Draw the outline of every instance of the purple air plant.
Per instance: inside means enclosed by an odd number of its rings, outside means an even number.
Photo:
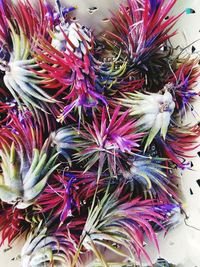
[[[134,82],[138,80],[143,81],[143,85],[149,92],[157,92],[164,83],[164,81],[169,74],[168,58],[172,55],[172,51],[168,45],[168,40],[177,33],[173,28],[180,15],[171,17],[170,12],[177,0],[171,0],[166,2],[163,0],[148,1],[129,0],[126,2],[121,4],[118,12],[114,12],[111,18],[111,22],[114,29],[110,32],[105,34],[103,38],[107,44],[111,47],[111,53],[115,51],[121,61],[126,63],[123,74],[121,75],[121,79],[115,79],[121,83],[120,90],[125,82],[125,87],[130,88],[129,85],[134,87]],[[159,73],[162,75],[155,75],[155,73]],[[111,93],[113,90],[111,86]],[[113,87],[115,88],[115,83]]]
[[[83,125],[83,130],[80,131],[80,152],[76,153],[76,156],[80,162],[83,162],[85,172],[96,166],[98,169],[98,180],[107,167],[109,171],[111,176],[117,175],[117,170],[119,169],[123,171],[126,163],[126,155],[130,155],[135,152],[139,152],[139,143],[144,134],[145,133],[139,133],[134,120],[129,119],[129,111],[124,112],[121,116],[120,111],[120,106],[118,106],[109,117],[108,111],[104,107],[101,112],[101,116],[93,113],[93,120],[91,124],[87,123],[88,124]]]
[[[74,176],[68,176],[54,175],[49,182],[46,187],[44,191],[40,196],[37,201],[37,203],[41,208],[41,212],[43,213],[50,212],[53,207],[53,212],[54,218],[59,218],[60,222],[60,226],[64,223],[67,218],[73,216],[73,211],[78,211],[80,214],[80,201],[78,193],[79,186],[77,185],[76,184],[76,177]]]
[[[83,174],[77,171],[70,173],[66,173],[62,176],[58,174],[52,176],[47,185],[45,189],[40,196],[37,201],[37,205],[39,205],[40,209],[39,213],[46,214],[53,211],[53,215],[54,219],[59,218],[59,228],[65,223],[67,219],[71,219],[73,217],[77,214],[81,214],[81,210],[85,208],[87,203],[91,201],[94,195],[96,188],[97,184],[96,179],[96,173],[91,173]],[[99,192],[105,186],[105,182],[100,182],[98,186],[99,186]]]
[[[179,111],[182,118],[183,118],[186,113],[188,109],[193,109],[192,106],[193,101],[194,101],[199,94],[198,90],[194,88],[197,86],[197,81],[200,75],[200,72],[198,66],[198,61],[195,59],[189,59],[191,60],[185,59],[187,60],[184,60],[180,63],[175,71],[172,75],[171,79],[169,81],[169,89],[174,97],[175,102],[177,111]]]
[[[195,150],[195,149],[199,147],[197,140],[199,136],[200,129],[198,124],[197,124],[193,126],[188,126],[179,128],[173,127],[170,128],[165,141],[161,138],[158,135],[156,138],[156,142],[158,145],[159,150],[162,155],[170,159],[171,162],[175,164],[180,168],[182,169],[189,168],[190,166],[189,162],[188,162],[184,159],[189,158],[187,159],[192,158],[195,156],[191,152]]]

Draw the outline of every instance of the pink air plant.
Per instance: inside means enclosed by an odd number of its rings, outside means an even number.
[[[0,217],[0,225],[1,237],[1,241],[0,245],[3,245],[6,240],[10,246],[14,240],[21,235],[30,228],[30,223],[26,217],[27,215],[25,210],[20,210],[11,206],[1,202]]]
[[[169,12],[176,2],[176,0],[169,1],[164,4],[164,0],[158,1],[147,1],[149,0],[142,1],[132,0],[128,0],[127,5],[121,4],[119,12],[117,14],[113,14],[111,21],[117,33],[109,33],[110,37],[114,39],[119,47],[123,47],[123,51],[125,51],[133,61],[136,64],[140,65],[145,64],[145,61],[152,55],[161,48],[168,39],[176,33],[174,31],[170,32],[174,24],[177,20],[179,16],[173,16],[166,20],[165,19]]]
[[[76,47],[69,38],[66,31],[64,31],[61,26],[60,30],[64,40],[64,51],[59,51],[49,42],[48,42],[43,38],[35,47],[35,55],[37,58],[38,65],[46,72],[37,73],[47,80],[46,86],[44,83],[44,88],[48,88],[55,91],[54,98],[58,98],[66,103],[62,113],[57,119],[62,122],[67,117],[70,112],[76,108],[78,108],[79,114],[79,120],[81,117],[81,110],[83,109],[95,107],[100,102],[106,103],[105,98],[95,91],[95,80],[96,78],[94,69],[93,54],[93,47],[89,48],[81,29],[78,28],[74,30],[77,36],[84,47],[84,51],[80,55],[75,53]],[[91,44],[93,39],[89,36]]]
[[[120,115],[120,106],[118,106],[113,112],[109,119],[108,111],[104,108],[102,109],[101,116],[97,116],[96,114],[93,114],[93,119],[92,124],[85,124],[83,129],[80,133],[80,145],[82,149],[76,155],[80,162],[86,161],[84,168],[85,168],[84,173],[90,169],[94,166],[98,166],[98,180],[100,177],[102,172],[107,168],[109,169],[111,175],[116,175],[118,169],[124,170],[124,163],[126,155],[130,155],[135,152],[139,151],[139,142],[144,134],[137,132],[135,121],[128,119],[129,111],[127,111]]]

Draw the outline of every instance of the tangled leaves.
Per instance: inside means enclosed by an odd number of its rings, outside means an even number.
[[[87,266],[119,266],[143,264],[143,257],[149,264],[153,264],[145,248],[147,240],[153,241],[159,250],[156,232],[162,230],[168,230],[179,220],[181,207],[179,192],[176,185],[179,178],[174,173],[174,168],[188,168],[186,158],[196,146],[195,141],[199,136],[199,125],[185,125],[179,124],[199,93],[194,88],[200,72],[195,59],[175,57],[169,43],[170,37],[175,34],[173,27],[180,15],[170,17],[169,13],[177,0],[151,0],[129,0],[120,6],[118,11],[112,14],[111,20],[113,27],[110,33],[95,35],[91,29],[71,20],[68,16],[76,7],[63,7],[59,0],[53,5],[44,0],[38,0],[38,11],[27,1],[18,0],[15,5],[11,0],[0,0],[0,208],[0,228],[2,232],[1,245],[6,240],[10,244],[22,234],[26,232],[26,240],[21,255],[21,263],[23,267],[55,266],[72,267]],[[115,263],[110,259],[109,255],[114,255]]]

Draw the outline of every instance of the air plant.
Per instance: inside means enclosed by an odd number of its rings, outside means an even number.
[[[46,227],[42,229],[38,228],[34,232],[30,234],[21,252],[21,266],[24,267],[31,266],[29,267],[50,266],[57,266],[64,267],[71,266],[72,259],[76,249],[71,241],[67,239],[65,233],[57,231],[56,233],[48,233],[48,229]]]
[[[127,69],[124,75],[135,79],[134,70],[136,75],[141,78],[145,78],[147,88],[154,90],[155,85],[159,86],[158,81],[162,84],[165,77],[170,71],[168,63],[168,59],[171,53],[170,49],[166,46],[166,42],[177,32],[171,31],[179,16],[170,16],[169,13],[176,2],[176,0],[172,0],[165,3],[164,0],[148,1],[128,0],[126,4],[121,4],[118,12],[113,14],[111,20],[114,30],[108,33],[104,39],[111,46],[112,50],[122,51],[122,60],[126,57],[127,65]],[[154,73],[157,73],[156,79]],[[159,72],[160,77],[157,76]]]
[[[9,59],[4,59],[4,65],[1,64],[1,68],[4,72],[3,80],[6,87],[16,101],[22,112],[24,109],[23,104],[31,111],[37,115],[38,109],[47,112],[51,112],[51,104],[55,103],[52,111],[56,112],[57,101],[50,95],[45,92],[41,87],[45,84],[45,80],[40,77],[35,71],[42,71],[37,64],[31,52],[33,43],[35,42],[36,32],[40,30],[40,34],[44,36],[43,30],[45,27],[44,22],[41,28],[42,18],[41,20],[37,17],[37,13],[29,3],[25,4],[19,1],[19,7],[24,11],[24,17],[18,12],[13,4],[5,3],[1,7],[0,11],[6,25],[9,39],[4,45],[7,48],[4,52],[5,56],[4,57]],[[9,17],[3,9],[9,10]],[[32,15],[29,19],[29,11],[32,11]],[[2,41],[4,35],[0,35],[0,40]]]
[[[91,173],[83,174],[77,171],[71,173],[66,171],[63,175],[57,174],[51,177],[51,178],[48,182],[46,187],[35,203],[35,204],[39,206],[39,213],[46,214],[52,213],[54,218],[59,218],[59,226],[63,225],[68,219],[78,214],[82,214],[83,210],[87,208],[87,204],[91,202],[95,193],[97,189],[97,173]],[[101,180],[98,185],[98,192],[103,191],[107,185],[107,183]]]
[[[91,31],[87,29],[87,28],[75,23],[66,24],[65,27],[61,25],[52,32],[52,40],[49,42],[43,38],[37,44],[35,47],[35,55],[37,58],[38,65],[46,72],[37,74],[42,77],[51,81],[47,87],[56,89],[56,93],[54,94],[54,98],[59,98],[67,103],[58,119],[59,122],[63,122],[68,115],[75,109],[78,109],[79,119],[79,125],[82,115],[82,110],[94,107],[100,102],[102,102],[106,105],[105,98],[95,90],[95,80],[96,78],[94,69],[93,52],[93,37]]]
[[[70,221],[66,224],[58,227],[55,223],[55,219],[53,217],[49,217],[44,220],[40,220],[37,226],[32,229],[28,234],[27,239],[21,252],[21,262],[22,266],[33,266],[38,267],[42,265],[47,266],[61,266],[65,267],[72,266],[73,259],[77,249],[79,240],[85,221],[84,217],[77,217]],[[82,259],[77,259],[77,267],[82,261]]]
[[[188,109],[193,109],[192,106],[193,101],[195,100],[198,95],[198,91],[195,87],[197,83],[198,78],[200,74],[198,66],[198,63],[196,59],[189,59],[188,58],[181,60],[177,60],[177,66],[174,72],[169,80],[169,83],[171,83],[171,88],[169,87],[171,93],[175,102],[176,109],[180,114],[182,118],[183,118],[186,113]]]
[[[103,198],[94,205],[94,202],[89,212],[87,220],[84,227],[80,244],[80,250],[82,246],[89,250],[91,250],[102,263],[103,266],[108,266],[104,257],[97,248],[102,246],[113,252],[117,255],[124,257],[133,263],[138,260],[140,261],[142,253],[151,264],[150,259],[144,248],[144,234],[158,246],[156,236],[153,230],[153,228],[150,222],[154,223],[159,225],[162,220],[166,218],[159,214],[154,207],[155,203],[150,200],[141,200],[137,198],[129,201],[127,196],[121,196],[122,192],[120,189],[113,194],[105,194]]]
[[[58,154],[54,151],[50,149],[50,140],[48,139],[42,144],[40,129],[29,119],[21,121],[13,114],[13,120],[9,126],[0,128],[0,154],[1,158],[0,165],[1,170],[0,183],[0,199],[7,203],[12,204],[19,208],[25,208],[34,203],[34,201],[44,188],[51,173],[60,165],[55,163]],[[27,143],[23,142],[27,139]]]
[[[156,137],[156,141],[159,152],[161,154],[166,157],[170,159],[172,163],[176,164],[179,168],[184,169],[188,167],[190,167],[188,162],[184,159],[194,157],[194,154],[190,153],[190,152],[194,151],[198,146],[199,148],[199,144],[197,144],[197,139],[199,136],[199,125],[195,124],[197,125],[181,127],[170,127],[167,135],[165,141],[161,138],[158,136]]]
[[[101,117],[97,117],[97,115],[93,113],[93,120],[91,125],[87,123],[83,126],[83,130],[80,131],[80,152],[76,153],[76,157],[78,158],[80,162],[86,162],[84,166],[84,172],[86,172],[96,165],[98,169],[98,180],[100,177],[102,172],[107,168],[108,168],[111,176],[117,175],[117,169],[123,170],[125,161],[124,157],[128,154],[139,151],[139,142],[144,134],[145,133],[139,133],[134,120],[128,119],[129,111],[127,111],[120,115],[120,105],[113,112],[111,118],[107,117],[109,116],[105,108],[102,109]]]
[[[155,158],[139,155],[130,160],[133,162],[130,165],[129,170],[122,172],[121,175],[124,179],[124,183],[131,186],[133,191],[139,187],[141,187],[143,192],[146,197],[149,195],[151,198],[158,199],[165,204],[173,196],[174,199],[177,199],[177,189],[174,184],[174,180],[176,180],[176,177],[172,175],[172,170],[168,167],[166,163],[166,159],[159,158]]]
[[[38,9],[36,10],[33,5],[30,1],[25,1],[19,0],[15,3],[12,2],[12,0],[5,1],[1,1],[0,11],[2,15],[1,27],[2,27],[0,38],[4,45],[7,51],[12,51],[12,41],[10,44],[9,39],[11,42],[11,38],[9,30],[10,23],[13,23],[13,27],[17,30],[21,29],[25,36],[27,37],[31,44],[37,39],[38,35],[48,36],[48,30],[50,26],[51,28],[52,23],[52,19],[47,15],[54,12],[53,11],[49,4],[48,5],[46,1],[38,0]]]
[[[108,52],[104,53],[107,49],[103,47],[102,54],[102,58],[99,58],[98,55],[95,55],[95,62],[97,62],[96,66],[95,71],[96,76],[95,87],[98,92],[102,92],[106,95],[108,99],[114,96],[121,96],[121,93],[126,92],[132,92],[140,89],[144,83],[144,79],[142,78],[137,79],[137,74],[138,74],[136,70],[129,70],[127,60],[121,57],[121,51],[116,55],[111,55],[112,51],[108,50]]]
[[[165,20],[169,12],[172,8],[176,2],[176,0],[173,0],[165,4],[163,0],[149,1],[146,0],[142,2],[135,0],[127,0],[127,6],[123,4],[120,5],[120,9],[116,16],[114,13],[111,21],[115,29],[117,34],[111,32],[110,34],[113,39],[116,40],[119,46],[123,47],[123,49],[136,64],[144,64],[147,59],[156,52],[160,50],[168,39],[176,33],[174,32],[169,33],[172,28],[178,17],[171,16],[168,20]]]
[[[55,146],[56,150],[62,155],[66,158],[69,163],[70,167],[72,165],[71,158],[71,154],[75,151],[77,150],[79,140],[77,132],[73,127],[64,127],[60,128],[56,131],[52,132],[50,136],[52,140],[51,142],[52,146]]]
[[[12,206],[5,203],[1,202],[0,207],[0,223],[1,239],[0,246],[5,243],[6,240],[9,246],[12,242],[22,235],[26,231],[30,229],[30,222],[27,217],[27,210],[24,210],[18,209]]]
[[[66,219],[72,216],[73,216],[73,210],[74,212],[78,211],[80,214],[81,200],[79,197],[79,187],[76,176],[71,175],[67,175],[63,176],[57,174],[52,177],[51,181],[48,182],[46,187],[42,194],[41,194],[37,200],[37,205],[39,205],[42,213],[46,213],[53,212],[53,217],[55,218],[59,218],[59,224],[60,226],[64,223]]]
[[[35,112],[36,109],[40,109],[44,111],[48,111],[48,106],[44,103],[56,103],[56,100],[55,100],[41,89],[38,85],[42,82],[41,78],[36,75],[31,69],[38,68],[35,64],[35,59],[28,59],[30,54],[30,50],[29,44],[26,38],[22,32],[18,35],[15,31],[11,25],[10,26],[12,32],[11,36],[13,40],[13,49],[10,60],[5,71],[4,82],[6,86],[21,108],[23,110],[21,103],[21,100],[30,110]],[[22,52],[17,52],[18,46],[20,46],[19,51]],[[24,43],[24,47],[22,46]]]
[[[164,93],[160,92],[161,93],[141,93],[141,92],[126,94],[124,98],[118,100],[121,105],[132,109],[130,114],[133,118],[137,119],[136,126],[140,127],[141,131],[149,131],[147,139],[145,144],[144,151],[146,151],[147,147],[151,144],[156,135],[160,134],[165,140],[171,118],[172,113],[173,114],[175,106],[172,95],[168,91],[168,87],[167,84],[164,88]]]

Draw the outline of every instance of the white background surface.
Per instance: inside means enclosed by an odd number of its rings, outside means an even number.
[[[188,267],[200,267],[200,231],[199,231],[187,226],[183,223],[178,227],[170,232],[168,234],[165,238],[163,236],[159,236],[161,253],[160,256],[176,264],[182,264],[179,266]],[[196,154],[196,157],[192,160],[194,165],[193,171],[188,171],[183,174],[183,177],[181,182],[184,194],[186,211],[189,218],[187,222],[190,225],[200,229],[200,188],[195,180],[200,179],[200,159],[197,155],[198,149],[192,154]],[[177,14],[178,12],[183,10],[188,7],[193,8],[196,12],[195,14],[183,15],[178,24],[179,33],[173,40],[174,46],[179,45],[183,47],[200,38],[200,0],[178,0],[177,4],[173,12]],[[82,22],[88,25],[94,25],[98,30],[108,25],[108,22],[102,22],[102,19],[108,17],[108,10],[116,7],[116,3],[121,1],[105,0],[71,0],[67,1],[62,1],[68,5],[71,3],[79,6],[77,17],[81,18]],[[19,255],[22,242],[18,241],[15,245],[13,249],[3,253],[4,248],[0,248],[0,267],[20,267],[20,260],[11,260]],[[149,250],[153,258],[157,258],[159,256],[149,245]],[[88,7],[94,7],[94,6],[98,7],[97,11],[92,14],[89,14]],[[200,121],[200,117],[195,119],[189,115],[186,122],[193,121]],[[200,115],[200,102],[197,102],[195,106]],[[194,45],[197,50],[200,50],[200,42],[196,42]],[[193,195],[190,194],[190,188],[192,189]],[[191,47],[188,47],[189,51],[191,51]]]

